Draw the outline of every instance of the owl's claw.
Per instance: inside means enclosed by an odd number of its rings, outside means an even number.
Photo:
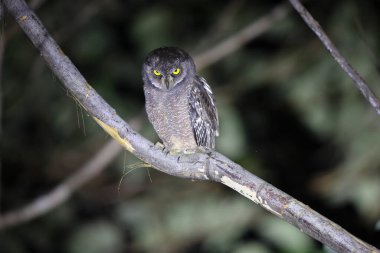
[[[214,158],[215,156],[215,150],[212,149],[207,147],[204,147],[204,151],[202,151],[210,157],[210,158]]]
[[[188,155],[196,153],[198,151],[195,149],[186,149],[181,152],[185,155]]]
[[[171,154],[172,151],[168,149],[167,149],[165,145],[159,142],[157,142],[156,144],[155,142],[154,148],[163,152],[164,154],[165,152],[165,155]]]
[[[165,149],[165,148],[164,144],[160,143],[161,142],[157,142],[154,144],[154,148],[159,150],[164,151]]]

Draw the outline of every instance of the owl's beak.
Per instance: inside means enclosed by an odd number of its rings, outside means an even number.
[[[165,84],[168,90],[170,87],[170,79],[169,78],[165,78]]]
[[[170,75],[169,77],[162,78],[162,86],[163,86],[165,85],[167,89],[170,89],[173,85],[173,79]]]

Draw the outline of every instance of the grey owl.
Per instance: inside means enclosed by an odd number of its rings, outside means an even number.
[[[167,150],[173,153],[179,153],[194,152],[200,147],[215,149],[215,137],[219,135],[218,130],[219,126],[217,110],[213,93],[205,79],[197,75],[195,65],[193,59],[182,49],[175,47],[163,47],[154,50],[148,54],[143,65],[142,75],[144,84],[144,90],[146,103],[145,105],[147,114],[150,121]]]

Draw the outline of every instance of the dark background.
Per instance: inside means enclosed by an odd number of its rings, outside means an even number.
[[[217,143],[217,150],[277,187],[295,197],[365,241],[380,248],[380,119],[296,13],[292,9],[287,16],[258,38],[200,72],[215,91],[220,118],[221,133]],[[223,185],[209,182],[194,182],[169,176],[153,169],[139,168],[126,175],[118,188],[123,173],[139,160],[123,151],[103,172],[82,187],[66,202],[47,214],[32,221],[0,231],[0,252],[63,252],[76,253],[119,252],[326,252],[322,245]],[[53,36],[89,82],[128,122],[137,117],[140,123],[137,130],[152,141],[158,140],[143,111],[144,101],[140,71],[145,55],[154,48],[166,45],[174,45],[184,48],[193,55],[198,55],[239,31],[246,25],[267,14],[280,1],[216,0],[154,1],[120,0],[34,1],[36,12]],[[110,138],[74,101],[48,68],[31,43],[8,15],[2,26],[1,38],[5,43],[2,62],[1,109],[1,213],[17,209],[51,190],[87,162]],[[341,51],[368,82],[376,93],[380,94],[379,75],[380,21],[378,0],[354,0],[328,1],[306,1],[307,7],[324,28]]]

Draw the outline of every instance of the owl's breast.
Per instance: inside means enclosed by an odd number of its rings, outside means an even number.
[[[197,145],[195,141],[193,130],[191,124],[189,100],[189,89],[185,86],[175,88],[169,91],[162,91],[149,86],[144,86],[144,89],[146,101],[146,109],[149,119],[157,133],[167,149],[172,150],[196,149]]]

